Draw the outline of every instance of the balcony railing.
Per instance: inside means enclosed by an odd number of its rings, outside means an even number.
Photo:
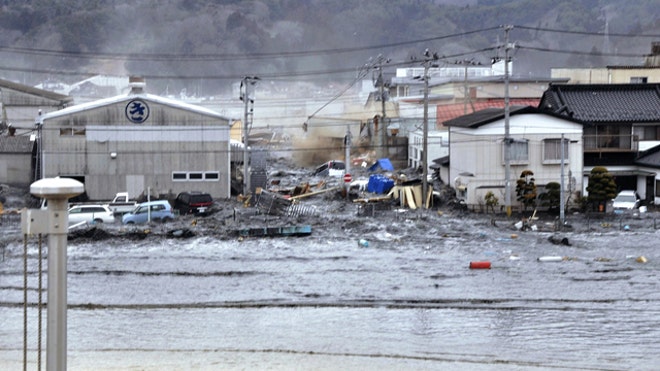
[[[638,151],[639,143],[639,139],[637,135],[606,135],[603,134],[599,135],[584,135],[584,151],[595,152],[601,151],[616,152],[625,152]]]

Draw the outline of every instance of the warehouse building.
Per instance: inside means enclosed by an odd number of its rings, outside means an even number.
[[[37,170],[40,178],[62,176],[76,179],[84,183],[87,199],[100,200],[110,199],[117,192],[127,191],[132,198],[149,195],[153,197],[176,194],[183,191],[199,191],[209,193],[216,198],[230,198],[230,120],[209,109],[145,93],[145,81],[140,78],[131,78],[131,91],[127,94],[77,105],[43,115],[38,118]]]

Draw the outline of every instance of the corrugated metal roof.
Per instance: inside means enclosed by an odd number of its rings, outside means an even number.
[[[136,99],[141,99],[146,101],[160,104],[189,111],[226,120],[230,119],[213,110],[203,107],[179,101],[150,94],[126,94],[107,98],[72,106],[64,109],[48,113],[40,117],[40,123],[46,120],[82,112],[93,109],[107,106],[122,102],[127,102]]]
[[[69,103],[73,101],[73,98],[65,95],[60,94],[45,90],[40,89],[6,80],[0,79],[0,89],[5,88],[10,89],[28,94],[45,98],[64,103]]]
[[[0,153],[19,153],[21,154],[32,153],[33,146],[34,142],[30,140],[30,136],[19,136],[0,136]]]
[[[621,123],[660,122],[660,84],[574,84],[569,85],[551,85],[544,94],[539,105],[539,109],[551,112],[558,115],[565,116],[584,123]]]

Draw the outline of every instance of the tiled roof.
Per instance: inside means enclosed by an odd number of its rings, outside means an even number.
[[[473,114],[464,115],[448,121],[443,122],[444,126],[453,127],[473,128],[477,128],[483,125],[502,119],[505,115],[504,108],[486,108],[486,109],[472,113]],[[509,110],[509,114],[512,115],[526,113],[535,113],[539,111],[535,107],[527,106],[511,106]]]
[[[574,120],[585,123],[621,123],[660,122],[660,84],[596,84],[590,85],[572,84],[570,85],[551,85],[544,94],[539,105],[539,109],[548,111],[558,115],[570,117]]]
[[[29,136],[4,136],[0,136],[0,153],[32,153],[33,146],[33,142],[31,141]]]
[[[447,104],[448,105],[438,104],[437,107],[437,115],[436,113],[437,122],[441,124],[445,122],[459,117],[465,115],[465,107],[463,103]],[[480,100],[467,105],[467,114],[473,113],[479,111],[489,108],[498,108],[502,111],[505,105],[503,97],[498,99]],[[539,104],[540,98],[534,98],[532,99],[528,98],[526,99],[510,99],[510,106],[532,106],[536,107]]]

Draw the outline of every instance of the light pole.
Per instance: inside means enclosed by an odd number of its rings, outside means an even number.
[[[248,120],[249,114],[249,105],[254,103],[254,100],[249,97],[249,86],[255,84],[260,79],[255,76],[245,76],[241,82],[240,100],[244,102],[243,136],[242,134],[244,147],[243,150],[243,194],[246,198],[251,193],[251,189],[249,173],[249,124]]]
[[[76,180],[69,178],[44,178],[31,184],[30,191],[32,195],[48,200],[47,232],[48,236],[47,309],[47,371],[65,371],[67,360],[67,244],[68,222],[67,203],[69,198],[74,197],[84,192],[84,185]]]

